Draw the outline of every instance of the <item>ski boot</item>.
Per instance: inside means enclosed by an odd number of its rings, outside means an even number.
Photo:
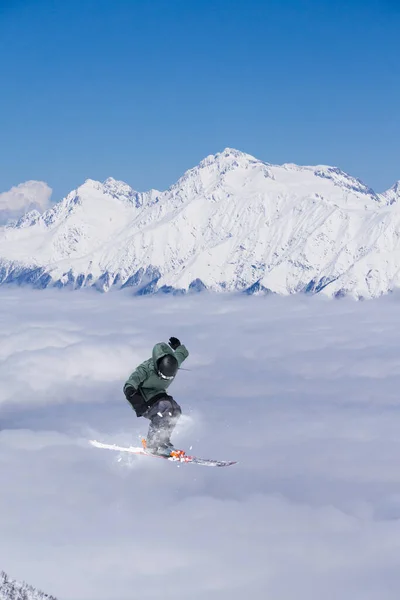
[[[166,457],[176,458],[180,458],[185,455],[185,451],[181,450],[176,450],[171,442],[167,439],[165,442],[159,443],[156,445],[148,445],[146,440],[142,438],[142,445],[145,450],[150,453]]]
[[[174,448],[171,442],[167,441],[160,443],[153,443],[149,444],[146,439],[142,438],[142,445],[144,450],[150,453],[169,457],[171,452]]]

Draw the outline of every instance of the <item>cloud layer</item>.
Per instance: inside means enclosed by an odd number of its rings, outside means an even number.
[[[400,364],[397,330],[399,300],[396,295],[369,303],[333,302],[318,298],[261,298],[197,297],[133,298],[123,293],[104,295],[88,292],[2,290],[0,317],[0,471],[3,484],[0,499],[0,566],[16,579],[24,579],[64,600],[131,600],[133,596],[143,599],[240,600],[243,595],[283,600],[321,598],[328,600],[397,600],[400,587],[400,489],[399,402]],[[233,467],[217,470],[92,449],[86,442],[91,438],[124,445],[136,444],[147,428],[146,420],[137,419],[122,396],[122,383],[137,363],[149,356],[154,343],[174,335],[182,338],[192,354],[171,389],[185,414],[173,441],[199,455],[240,461]]]
[[[49,207],[52,190],[45,182],[31,180],[13,187],[8,191],[0,193],[0,223],[4,223],[11,218],[17,218],[23,215],[27,211],[35,209],[42,212]]]

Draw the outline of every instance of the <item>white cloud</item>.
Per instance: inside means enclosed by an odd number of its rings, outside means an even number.
[[[2,382],[0,412],[0,567],[17,579],[24,579],[63,600],[131,600],[132,595],[145,600],[238,600],[247,597],[307,600],[318,597],[327,600],[397,600],[400,587],[400,482],[398,332],[398,295],[363,303],[298,298],[176,297],[134,298],[124,293],[105,295],[83,292],[14,290],[0,289],[0,376]],[[137,419],[122,395],[122,384],[136,364],[149,356],[153,344],[176,334],[192,352],[171,390],[187,416],[173,441],[199,455],[240,461],[233,467],[218,470],[126,455],[91,448],[86,441],[92,437],[117,444],[135,444],[148,427],[145,419]]]
[[[35,209],[42,212],[49,207],[52,190],[45,182],[31,180],[13,187],[8,191],[0,193],[0,220],[3,222],[10,218],[16,218],[22,215],[27,211]]]

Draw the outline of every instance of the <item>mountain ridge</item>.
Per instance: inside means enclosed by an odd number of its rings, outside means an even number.
[[[91,285],[103,291],[129,287],[137,294],[160,292],[185,293],[192,290],[237,291],[252,293],[323,293],[331,296],[376,297],[400,285],[399,205],[400,181],[382,194],[377,194],[362,182],[337,168],[326,165],[300,166],[292,164],[272,165],[238,150],[227,148],[222,152],[208,156],[182,176],[167,191],[138,192],[124,182],[109,178],[102,183],[90,179],[42,214],[37,211],[29,212],[16,222],[0,229],[0,284],[10,283],[27,284],[42,288],[52,286],[78,288]]]

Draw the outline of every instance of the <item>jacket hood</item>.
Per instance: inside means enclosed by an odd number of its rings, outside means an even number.
[[[157,362],[163,357],[169,354],[174,356],[174,351],[171,349],[169,345],[163,342],[160,342],[155,345],[152,352],[152,356],[154,367],[157,371]]]

